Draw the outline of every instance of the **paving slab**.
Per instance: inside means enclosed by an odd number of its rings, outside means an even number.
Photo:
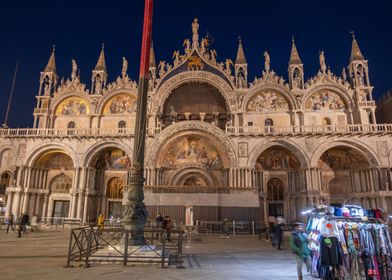
[[[204,279],[212,280],[219,279],[238,279],[245,280],[252,279],[297,280],[295,259],[287,247],[281,251],[276,250],[265,240],[260,241],[258,237],[237,235],[226,239],[219,236],[209,236],[201,235],[199,240],[184,242],[184,269],[168,268],[163,269],[158,265],[129,265],[124,267],[120,264],[94,264],[89,268],[84,268],[83,264],[73,263],[77,266],[70,268],[63,268],[66,262],[67,252],[70,233],[68,230],[61,231],[53,230],[44,230],[23,235],[22,238],[16,238],[17,234],[0,232],[0,262],[1,272],[0,279],[8,280],[15,279],[27,279],[31,280],[54,279],[58,280],[67,279],[140,279],[146,280],[165,279]]]

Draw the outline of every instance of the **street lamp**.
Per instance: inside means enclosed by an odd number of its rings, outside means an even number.
[[[133,162],[132,168],[128,174],[127,194],[124,198],[123,205],[123,221],[125,230],[129,230],[131,234],[131,243],[134,245],[145,245],[144,232],[144,227],[147,219],[148,213],[144,204],[144,157],[146,132],[147,110],[148,87],[149,71],[149,63],[151,42],[153,7],[153,0],[145,0],[144,20],[143,31],[141,57],[137,104],[134,139]]]

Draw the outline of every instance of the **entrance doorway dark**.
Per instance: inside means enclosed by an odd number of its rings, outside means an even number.
[[[122,216],[122,202],[109,201],[108,214],[107,218],[108,217],[121,218]]]
[[[54,200],[53,217],[53,223],[61,223],[61,218],[66,218],[68,217],[69,207],[70,202],[68,201],[62,201],[56,200],[55,202]]]
[[[267,194],[268,212],[268,216],[279,217],[283,217],[284,215],[284,184],[282,180],[277,178],[272,178],[272,179],[268,181],[267,188]]]

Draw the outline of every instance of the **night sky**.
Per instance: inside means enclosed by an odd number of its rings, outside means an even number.
[[[214,48],[218,51],[218,60],[223,61],[227,58],[235,59],[238,43],[238,36],[242,36],[245,53],[249,66],[249,75],[251,82],[256,75],[260,77],[263,67],[263,54],[266,49],[271,57],[271,68],[287,80],[287,65],[290,53],[292,35],[294,35],[299,53],[304,64],[306,80],[315,75],[319,67],[318,60],[319,50],[324,50],[327,64],[335,74],[340,75],[343,67],[348,66],[351,47],[351,38],[350,31],[354,31],[365,58],[369,60],[371,82],[375,87],[375,94],[377,98],[391,88],[392,60],[392,1],[350,1],[346,0],[334,1],[279,1],[243,0],[239,1],[215,0],[180,1],[176,0],[156,0],[154,15],[153,38],[157,60],[171,61],[173,50],[182,49],[182,43],[185,38],[191,38],[191,23],[194,17],[198,17],[200,22],[199,35],[204,36],[208,30],[215,40]],[[140,48],[144,0],[122,1],[118,0],[106,1],[72,1],[42,0],[20,1],[2,1],[0,11],[0,121],[3,122],[16,61],[20,62],[9,125],[13,127],[31,127],[33,120],[32,114],[39,85],[39,76],[48,61],[52,45],[56,45],[57,70],[60,77],[69,77],[71,72],[71,59],[75,58],[80,68],[82,81],[90,88],[91,72],[97,61],[102,42],[104,42],[106,58],[110,81],[114,81],[121,71],[121,57],[126,56],[129,62],[129,74],[134,80],[138,79]]]

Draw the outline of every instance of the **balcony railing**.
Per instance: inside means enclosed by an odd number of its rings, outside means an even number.
[[[322,135],[345,134],[379,134],[392,133],[392,124],[385,124],[365,125],[356,124],[352,125],[322,125],[318,126],[314,125],[310,126],[293,126],[279,127],[267,126],[261,127],[257,126],[241,127],[226,127],[226,133],[229,135],[273,135],[316,135],[314,134]]]
[[[359,104],[360,107],[374,107],[376,106],[375,101],[360,101]]]
[[[257,188],[249,187],[242,187],[208,186],[145,186],[145,190],[156,194],[165,193],[197,193],[220,194],[226,194],[236,192],[253,191],[257,191]]]
[[[354,125],[302,126],[296,126],[274,127],[270,126],[262,127],[255,126],[243,127],[226,127],[226,134],[231,135],[258,135],[271,136],[288,135],[314,135],[353,134],[392,134],[392,124],[387,124],[365,125],[356,124]],[[100,137],[129,137],[134,135],[134,128],[102,128],[80,129],[44,129],[18,128],[16,129],[0,129],[0,138],[33,138],[58,137],[63,138]],[[161,128],[150,128],[147,135],[152,136],[157,135],[161,132]]]

